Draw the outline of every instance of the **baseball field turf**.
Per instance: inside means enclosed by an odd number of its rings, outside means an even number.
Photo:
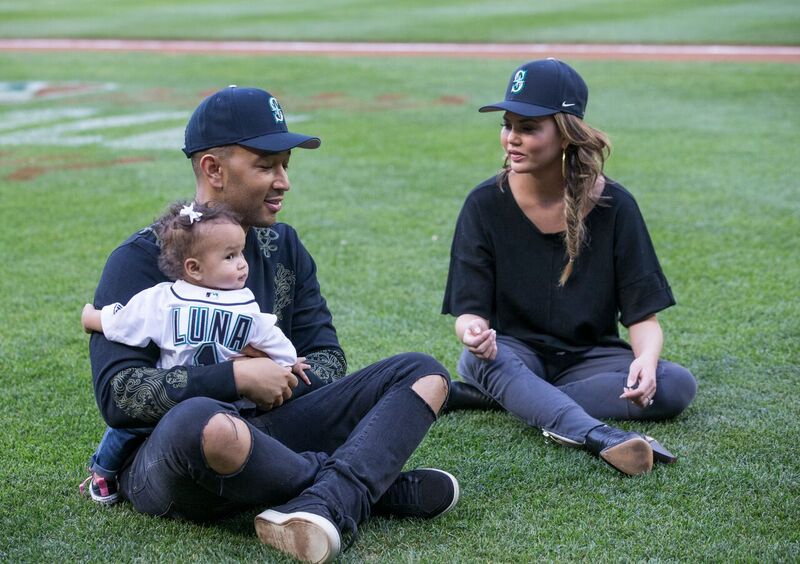
[[[499,116],[477,114],[478,105],[499,100],[517,59],[244,56],[0,51],[0,247],[4,263],[0,285],[0,427],[0,562],[242,562],[286,560],[258,542],[248,513],[208,526],[145,517],[124,503],[105,509],[77,495],[88,458],[104,429],[92,395],[86,336],[79,327],[80,308],[90,300],[106,257],[127,235],[150,222],[170,201],[193,194],[191,167],[180,151],[182,130],[190,112],[205,95],[231,83],[267,88],[281,100],[291,129],[323,138],[319,151],[294,151],[290,170],[293,186],[280,218],[296,227],[318,264],[320,280],[352,370],[402,350],[432,353],[454,373],[459,348],[449,319],[439,313],[455,218],[467,191],[500,167]],[[442,416],[408,464],[448,469],[462,482],[462,502],[439,521],[371,519],[342,562],[710,561],[797,561],[800,555],[800,465],[796,438],[800,433],[800,185],[795,174],[800,142],[800,65],[771,63],[580,60],[570,60],[590,85],[587,122],[608,132],[615,147],[607,171],[638,199],[679,305],[659,315],[666,337],[663,356],[687,366],[699,380],[698,397],[675,422],[620,425],[653,435],[681,457],[678,463],[637,479],[624,478],[595,458],[552,444],[508,414],[464,412]],[[638,41],[799,45],[800,8],[791,2],[673,2],[669,11],[659,2],[531,2],[296,2],[272,9],[260,3],[117,2],[108,4],[44,2],[0,5],[0,37],[137,37],[434,41]]]

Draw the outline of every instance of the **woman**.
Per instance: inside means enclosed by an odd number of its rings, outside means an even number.
[[[464,381],[451,386],[448,409],[501,406],[560,443],[584,448],[626,475],[637,475],[651,471],[653,460],[672,463],[676,458],[651,438],[605,425],[600,419],[662,420],[680,414],[697,392],[695,378],[682,366],[659,359],[664,338],[655,314],[675,303],[654,251],[645,223],[631,194],[602,173],[611,146],[606,135],[583,122],[589,89],[575,70],[561,61],[550,59],[530,62],[518,68],[511,77],[504,101],[480,108],[481,112],[504,111],[500,139],[507,158],[500,174],[483,182],[469,194],[458,218],[442,312],[456,316],[455,332],[465,347],[457,368]],[[629,329],[630,345],[618,336],[618,320]]]

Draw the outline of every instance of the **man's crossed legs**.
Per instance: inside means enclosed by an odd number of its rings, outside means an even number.
[[[334,559],[341,548],[341,534],[367,519],[372,511],[422,517],[438,516],[453,507],[458,499],[458,482],[448,473],[436,470],[420,470],[400,474],[403,466],[428,431],[446,398],[450,379],[445,368],[433,358],[415,352],[388,358],[271,411],[242,417],[232,405],[205,397],[183,401],[164,416],[120,477],[120,489],[139,511],[148,514],[205,521],[252,506],[271,507],[256,517],[256,529],[262,541],[303,560],[326,561]]]

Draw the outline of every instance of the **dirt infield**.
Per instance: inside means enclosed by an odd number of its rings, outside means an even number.
[[[600,44],[516,44],[422,43],[370,43],[312,42],[146,40],[67,39],[0,39],[0,51],[80,51],[185,53],[259,55],[280,54],[312,54],[326,56],[380,56],[481,58],[529,58],[554,57],[579,59],[720,61],[751,61],[800,63],[800,47],[792,46]]]

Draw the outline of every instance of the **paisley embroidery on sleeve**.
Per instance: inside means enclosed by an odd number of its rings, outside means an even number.
[[[144,422],[156,422],[171,408],[178,403],[168,397],[167,386],[175,389],[187,387],[188,375],[184,368],[177,368],[169,370],[137,368],[130,368],[121,371],[112,378],[112,387],[115,404],[126,414]]]
[[[276,251],[278,247],[274,242],[279,238],[279,234],[271,228],[267,227],[265,228],[255,228],[255,232],[257,236],[258,244],[261,251],[266,258],[270,258],[272,253]]]
[[[347,372],[347,364],[346,359],[342,351],[337,349],[322,349],[306,354],[306,361],[317,376],[321,379],[329,383],[339,379],[345,376]]]
[[[275,274],[275,286],[274,313],[279,320],[283,320],[283,310],[293,302],[294,289],[296,278],[295,273],[282,264],[278,262]]]

